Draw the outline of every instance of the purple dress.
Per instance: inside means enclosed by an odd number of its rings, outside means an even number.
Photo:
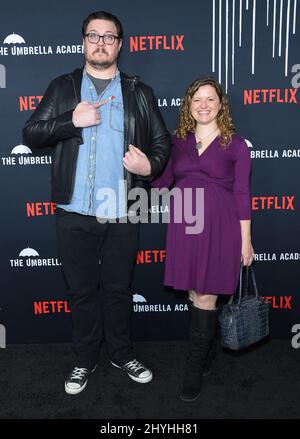
[[[247,145],[243,138],[234,133],[231,143],[224,149],[220,144],[219,135],[213,140],[199,157],[196,147],[196,141],[193,133],[189,133],[185,141],[174,136],[171,155],[166,167],[161,176],[152,181],[151,185],[156,188],[191,188],[193,205],[196,206],[197,188],[204,188],[204,209],[202,213],[204,220],[204,227],[202,233],[192,234],[186,234],[186,226],[192,226],[184,220],[180,223],[174,221],[176,207],[176,198],[171,197],[170,208],[170,221],[167,228],[165,275],[164,283],[176,289],[188,291],[192,289],[201,294],[231,295],[235,293],[238,282],[241,259],[241,233],[240,220],[251,219],[249,184],[251,161]],[[179,209],[183,208],[184,202]]]

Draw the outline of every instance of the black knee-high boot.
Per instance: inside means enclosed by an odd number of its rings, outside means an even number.
[[[213,362],[216,357],[217,353],[217,330],[215,330],[215,333],[209,350],[206,357],[203,368],[203,377],[207,376],[210,374],[212,367]],[[192,301],[188,299],[188,306],[190,318],[190,321],[192,318],[192,309],[194,308],[193,303]]]
[[[192,305],[191,312],[190,339],[187,352],[183,383],[182,389],[180,395],[181,399],[185,401],[194,401],[200,394],[203,375],[207,367],[207,363],[216,332],[218,316],[218,310],[206,310],[197,308]]]

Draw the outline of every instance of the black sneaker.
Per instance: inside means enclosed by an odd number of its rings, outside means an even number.
[[[123,366],[118,365],[111,361],[111,364],[115,367],[116,367],[125,371],[131,379],[139,383],[147,383],[151,381],[153,377],[152,371],[135,359],[133,360],[128,362],[122,365]]]
[[[65,389],[66,393],[73,395],[77,394],[84,390],[87,384],[89,376],[94,372],[97,366],[97,365],[92,369],[90,370],[86,368],[76,367],[75,367],[67,378],[65,382]]]

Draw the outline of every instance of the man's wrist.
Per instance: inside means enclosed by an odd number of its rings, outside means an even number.
[[[76,120],[76,117],[74,115],[75,109],[72,114],[72,122],[75,128],[79,128],[78,127]]]

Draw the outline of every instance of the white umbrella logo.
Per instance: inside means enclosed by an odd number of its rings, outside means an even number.
[[[12,149],[11,154],[30,154],[33,152],[25,145],[21,144],[16,146]]]
[[[25,43],[25,41],[21,35],[13,33],[9,35],[4,39],[3,44],[20,44]]]
[[[134,294],[133,296],[133,300],[135,303],[142,302],[147,302],[147,301],[143,296],[138,294]]]
[[[251,142],[247,139],[245,139],[245,141],[247,145],[249,148],[253,148],[253,146]]]
[[[20,258],[21,257],[39,256],[39,255],[37,251],[33,249],[28,247],[28,248],[22,250],[19,254]]]

